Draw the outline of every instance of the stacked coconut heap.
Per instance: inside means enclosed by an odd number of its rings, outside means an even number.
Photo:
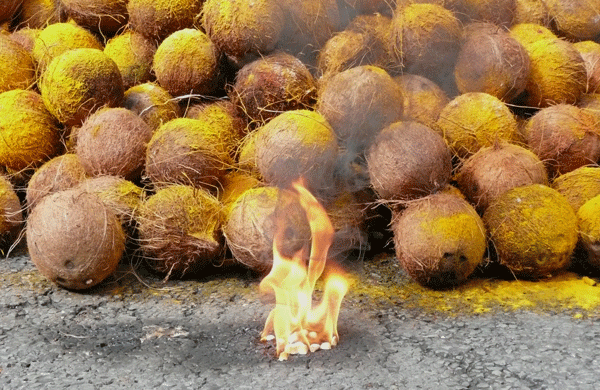
[[[307,244],[311,235],[305,213],[287,187],[300,176],[326,207],[337,231],[331,255],[342,257],[348,250],[375,247],[390,230],[396,255],[406,272],[421,284],[441,289],[463,283],[487,258],[521,278],[542,278],[568,268],[578,244],[581,262],[600,269],[600,139],[599,120],[600,56],[598,7],[586,0],[456,0],[435,2],[367,0],[169,0],[10,0],[0,3],[0,135],[0,164],[5,174],[0,182],[1,238],[5,250],[13,246],[24,226],[29,254],[41,273],[60,286],[76,290],[94,286],[113,273],[128,247],[141,254],[150,268],[168,278],[199,275],[232,259],[262,274],[271,268],[274,230],[284,228],[283,254],[292,254]]]

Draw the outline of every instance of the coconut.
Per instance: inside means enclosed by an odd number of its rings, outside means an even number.
[[[395,212],[391,226],[394,236],[394,244],[396,255],[402,267],[414,280],[423,285],[438,289],[449,288],[464,282],[482,262],[486,249],[486,235],[483,222],[471,205],[462,198],[449,193],[441,192],[409,203],[406,209],[401,212]]]
[[[127,12],[129,16],[129,27],[133,30],[149,38],[160,41],[176,31],[193,26],[197,16],[201,12],[203,0],[129,0],[127,4]]]
[[[208,125],[216,129],[221,142],[232,158],[235,156],[236,150],[245,132],[246,126],[246,120],[240,116],[237,107],[230,101],[226,100],[222,100],[213,103],[201,104],[197,104],[189,108],[184,117],[203,121]]]
[[[481,214],[499,196],[510,189],[531,184],[540,184],[549,185],[548,176],[544,165],[534,153],[520,146],[504,142],[500,142],[490,147],[484,147],[470,157],[461,165],[455,178],[459,189]]]
[[[258,0],[250,2],[231,0],[206,0],[203,7],[202,24],[207,34],[221,52],[225,53],[232,58],[234,62],[243,63],[257,56],[267,54],[275,49],[285,26],[286,19],[281,2],[274,0]]]
[[[48,66],[41,78],[39,86],[43,100],[49,111],[61,122],[69,126],[80,125],[87,116],[103,106],[113,107],[121,104],[124,93],[123,82],[117,65],[100,50],[83,48],[69,51],[55,58]],[[77,69],[76,73],[72,69]]]
[[[286,52],[300,59],[305,63],[314,64],[318,52],[325,43],[340,27],[340,17],[337,0],[285,0],[281,2],[286,18],[286,22],[277,45],[278,49]]]
[[[157,129],[163,124],[181,115],[179,106],[170,94],[163,88],[153,83],[143,83],[130,88],[125,92],[122,106],[137,114],[148,123],[153,130]]]
[[[78,131],[75,150],[88,175],[92,176],[103,175],[113,175],[132,180],[138,179],[144,167],[146,147],[154,132],[147,123],[133,112],[125,108],[105,108],[89,116]]]
[[[174,96],[193,94],[209,95],[215,91],[219,84],[219,69],[220,55],[217,51],[216,47],[211,41],[206,34],[199,30],[190,28],[177,31],[167,37],[157,48],[153,62],[153,69],[159,84]]]
[[[339,261],[343,261],[350,257],[351,253],[358,251],[359,258],[363,256],[368,247],[368,235],[365,227],[367,214],[365,211],[365,205],[361,203],[359,197],[353,193],[348,191],[342,191],[325,204],[325,209],[334,229],[334,235],[332,243],[329,249],[328,256]]]
[[[29,256],[41,274],[61,287],[78,290],[89,288],[101,282],[114,272],[124,251],[125,245],[125,236],[118,218],[96,195],[75,189],[69,189],[49,195],[42,199],[29,215],[27,223],[26,236]]]
[[[529,74],[529,55],[523,46],[507,32],[498,28],[493,32],[476,32],[470,35],[462,45],[455,65],[454,74],[457,87],[461,93],[472,92],[484,92],[494,96],[504,101],[511,101],[523,92],[526,86]]]
[[[320,89],[317,104],[317,111],[322,114],[333,129],[341,146],[357,154],[361,154],[384,127],[401,119],[403,112],[403,95],[400,87],[385,70],[378,67],[366,65],[352,68],[337,74],[327,80]]]
[[[554,27],[560,34],[574,40],[586,40],[596,38],[600,32],[600,21],[598,17],[599,13],[598,3],[593,1],[585,0],[544,0]]]
[[[490,22],[503,27],[507,27],[512,26],[516,11],[516,0],[448,0],[446,6],[456,14],[460,18],[463,23],[474,21],[481,21]]]
[[[425,125],[415,122],[395,122],[380,132],[371,146],[367,155],[368,169],[372,187],[381,199],[406,201],[428,195],[442,188],[448,184],[452,172],[451,153],[443,139],[439,134]]]
[[[499,196],[485,211],[483,218],[490,236],[492,246],[497,254],[499,263],[507,267],[516,277],[525,278],[541,278],[565,269],[570,263],[571,256],[575,248],[578,238],[577,218],[574,211],[567,200],[554,189],[540,184],[533,184],[512,189]]]
[[[316,84],[313,77],[305,65],[297,58],[289,54],[278,52],[254,61],[244,66],[237,73],[234,86],[230,93],[230,98],[247,115],[251,122],[262,124],[284,111],[309,108],[313,105],[316,98]]]
[[[21,29],[15,31],[9,36],[12,40],[20,45],[30,54],[31,54],[37,38],[41,30],[39,29],[25,27]]]
[[[540,24],[534,23],[521,23],[513,25],[510,29],[510,34],[525,47],[526,47],[540,40],[547,39],[557,39],[557,37],[551,30],[544,26]]]
[[[530,119],[524,129],[524,135],[528,146],[546,165],[550,176],[554,177],[560,174],[566,173],[585,165],[596,163],[600,158],[600,131],[598,130],[596,116],[580,108],[566,104],[559,104],[542,109]]]
[[[74,187],[83,181],[86,177],[85,170],[77,155],[71,153],[67,153],[58,156],[48,161],[38,168],[32,176],[28,183],[26,193],[26,200],[28,208],[32,209],[43,197],[53,193]]]
[[[227,147],[222,140],[218,128],[214,128],[207,122],[200,120],[185,118],[177,118],[166,123],[157,130],[148,144],[145,163],[147,176],[155,186],[159,187],[169,184],[179,183],[206,189],[218,189],[219,179],[225,174],[227,168],[232,164]]]
[[[35,92],[16,89],[0,94],[0,134],[2,134],[2,141],[0,145],[0,165],[15,171],[19,171],[29,167],[35,167],[51,158],[60,151],[60,133],[59,124],[46,108],[40,95]]]
[[[152,63],[156,47],[152,41],[140,34],[133,31],[129,30],[109,40],[104,49],[104,53],[116,63],[122,76],[123,80],[124,88],[128,89],[138,84],[150,81],[153,77],[152,72]]]
[[[151,196],[141,204],[137,218],[140,241],[140,247],[150,268],[166,276],[166,278],[175,277],[181,277],[188,274],[193,275],[204,269],[213,262],[219,260],[223,252],[223,242],[221,234],[221,226],[223,222],[222,206],[216,198],[203,190],[183,185],[173,185],[161,189]]]
[[[99,33],[104,36],[106,35],[111,36],[121,30],[126,24],[128,20],[127,7],[128,0],[60,0],[62,10],[79,25],[83,27]]]
[[[14,243],[19,234],[23,224],[23,218],[20,201],[10,181],[5,176],[0,176],[0,252],[4,255],[6,249],[9,249]]]
[[[257,166],[266,183],[281,187],[288,187],[294,181],[300,178],[304,178],[306,187],[312,192],[322,194],[327,191],[331,190],[335,163],[338,152],[338,147],[334,133],[327,121],[318,113],[306,110],[285,111],[257,130],[256,141],[256,156]]]
[[[519,140],[519,133],[516,119],[508,108],[500,99],[483,92],[471,92],[460,95],[448,103],[440,113],[436,126],[437,130],[441,131],[452,151],[460,158],[466,158],[475,153],[482,147],[492,145],[501,140],[515,142]]]
[[[55,23],[49,25],[40,31],[35,43],[32,54],[41,71],[45,70],[52,60],[62,54],[72,49],[87,48],[102,50],[103,47],[100,41],[89,31],[73,23]]]
[[[556,178],[552,183],[552,187],[564,196],[576,212],[584,203],[600,194],[600,168],[596,166],[585,166],[561,175]]]
[[[598,216],[600,212],[600,195],[597,195],[589,200],[578,209],[577,213],[579,232],[579,241],[587,253],[586,263],[597,269],[600,269],[600,220]]]
[[[338,4],[340,15],[341,25],[344,26],[361,15],[366,15],[379,14],[387,16],[391,16],[394,11],[394,4],[401,1],[377,0],[338,0]]]
[[[248,190],[262,185],[261,181],[254,176],[241,170],[236,169],[227,173],[222,180],[222,191],[219,191],[218,198],[223,205],[226,214],[228,214],[231,207],[240,196]]]
[[[403,72],[417,74],[430,78],[441,86],[444,90],[448,91],[454,88],[452,84],[452,69],[457,57],[461,35],[461,27],[458,20],[451,11],[437,4],[426,4],[414,3],[397,10],[392,22],[392,46],[398,62],[403,67]]]
[[[34,29],[41,29],[47,26],[64,20],[64,14],[59,0],[24,0],[19,14],[20,18],[19,25],[19,29],[25,26]]]
[[[310,242],[310,229],[306,215],[297,199],[290,191],[268,186],[246,190],[231,207],[224,228],[224,233],[228,247],[237,261],[255,271],[261,273],[268,273],[273,263],[273,238],[278,228],[284,230],[284,237],[280,251],[285,256],[291,256]]]
[[[526,89],[525,103],[530,106],[539,107],[546,107],[550,105],[561,103],[575,104],[586,89],[587,81],[587,73],[584,60],[571,43],[558,39],[543,39],[528,45],[524,45],[529,54],[530,60],[530,71]]]
[[[574,44],[573,47],[579,52],[583,59],[586,67],[587,80],[585,92],[590,93],[600,92],[600,44],[593,41],[582,41]]]
[[[544,0],[515,0],[515,14],[513,20],[513,25],[525,23],[532,23],[544,26],[548,26],[550,21],[546,4]]]
[[[4,0],[0,6],[0,22],[9,21],[11,20],[21,5],[24,0]]]
[[[434,82],[422,76],[411,74],[404,74],[393,79],[400,84],[404,96],[403,103],[403,119],[409,121],[417,121],[429,127],[434,128],[437,121],[442,110],[450,101],[445,92]]]
[[[11,39],[9,35],[4,35],[0,34],[0,93],[14,89],[26,89],[30,87],[35,83],[36,79],[35,65],[33,59],[23,46]]]
[[[245,136],[240,143],[237,150],[237,168],[255,177],[260,177],[260,173],[258,169],[256,157],[256,140],[259,133],[256,131],[252,131]]]

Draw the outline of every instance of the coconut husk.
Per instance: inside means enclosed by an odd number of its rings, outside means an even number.
[[[362,203],[360,198],[353,193],[348,191],[342,191],[325,204],[325,208],[334,229],[334,234],[333,241],[329,249],[328,256],[340,262],[346,260],[354,253],[359,255],[355,257],[361,258],[369,248],[368,241],[368,234],[366,228],[366,222],[367,214],[365,210],[366,205]]]
[[[564,196],[571,205],[576,212],[584,203],[600,194],[600,168],[597,166],[584,166],[556,177],[552,183],[552,187]]]
[[[125,249],[125,235],[118,219],[110,209],[94,194],[74,189],[68,189],[47,196],[41,200],[28,217],[26,236],[29,256],[41,274],[59,286],[76,290],[87,289],[101,282],[114,272]]]
[[[256,157],[256,138],[259,133],[256,131],[250,131],[241,141],[236,152],[236,167],[240,170],[245,172],[248,174],[258,178],[262,178],[258,167]]]
[[[127,4],[129,0],[60,0],[61,10],[64,12],[79,25],[93,31],[97,32],[103,36],[112,36],[124,28],[128,21]]]
[[[0,6],[0,22],[10,21],[15,15],[24,0],[4,0]]]
[[[470,204],[460,197],[448,193],[442,192],[409,203],[403,212],[395,212],[391,227],[394,234],[394,244],[396,255],[402,267],[414,280],[423,285],[437,289],[451,288],[464,282],[482,262],[486,249],[486,232],[482,221]]]
[[[524,23],[533,23],[545,26],[549,26],[550,20],[548,13],[548,9],[544,0],[516,0],[515,3],[516,6],[513,21],[513,25]]]
[[[92,176],[105,175],[115,175],[131,180],[137,180],[143,171],[147,145],[153,135],[153,131],[147,123],[132,111],[121,107],[103,109],[89,116],[78,130],[75,151],[88,175]]]
[[[559,104],[542,109],[529,120],[524,129],[525,139],[529,147],[545,164],[551,177],[555,177],[560,174],[566,173],[585,165],[594,164],[600,159],[600,134],[598,130],[596,117],[583,109],[567,104]]]
[[[600,33],[600,24],[598,20],[598,12],[599,14],[598,4],[585,0],[544,0],[554,30],[566,37],[573,40],[588,40],[596,38]]]
[[[547,39],[557,39],[558,37],[548,28],[543,25],[535,23],[522,23],[513,25],[510,29],[510,34],[525,47],[526,47],[540,40]]]
[[[237,261],[256,272],[264,274],[268,273],[273,263],[273,238],[277,229],[282,228],[285,232],[282,247],[278,249],[285,256],[292,256],[310,242],[310,229],[306,215],[296,197],[288,191],[268,186],[247,190],[231,206],[224,229],[224,233],[228,247]]]
[[[586,264],[596,269],[596,270],[600,269],[600,225],[598,217],[600,210],[600,196],[595,196],[589,200],[577,210],[577,214],[579,233],[579,243],[584,249],[587,255],[586,260]]]
[[[483,218],[490,236],[492,247],[497,255],[498,262],[506,267],[518,278],[525,278],[534,279],[546,277],[564,270],[569,264],[578,239],[577,216],[567,200],[555,190],[539,183],[512,189],[501,195],[486,209]]]
[[[15,240],[17,240],[23,226],[23,215],[19,198],[15,191],[13,186],[7,177],[0,176],[0,253],[5,256],[15,244]]]
[[[191,28],[202,10],[202,6],[203,2],[198,0],[173,0],[165,1],[143,0],[129,0],[127,4],[127,13],[129,16],[129,27],[133,30],[149,38],[159,42],[176,31],[186,28]]]
[[[166,275],[164,279],[173,278],[179,278],[187,275],[196,276],[210,265],[219,263],[223,254],[223,241],[221,233],[221,226],[223,222],[222,207],[219,201],[207,192],[190,186],[180,185],[173,185],[161,189],[142,203],[137,216],[140,246],[149,267],[156,272]]]
[[[479,21],[489,22],[504,27],[510,27],[514,22],[516,11],[516,0],[447,0],[445,5],[448,9],[452,10],[457,17],[464,23]]]
[[[27,28],[27,27],[15,31],[9,35],[12,40],[22,46],[27,52],[31,54],[37,38],[41,30],[36,28]]]
[[[393,79],[401,86],[403,94],[403,120],[415,121],[423,124],[431,128],[434,128],[440,113],[450,100],[445,92],[434,82],[422,76],[410,74],[404,74]]]
[[[372,187],[378,195],[380,199],[392,201],[407,201],[428,195],[442,188],[448,184],[452,172],[451,153],[443,138],[437,133],[428,127],[416,122],[396,122],[387,127],[379,133],[367,154],[368,169]]]
[[[475,207],[479,213],[483,213],[488,206],[499,196],[510,189],[531,184],[540,184],[549,185],[548,176],[544,164],[534,153],[520,146],[504,142],[500,142],[492,146],[483,148],[466,160],[460,167],[455,178],[458,188]]]
[[[36,74],[34,61],[30,54],[25,49],[25,48],[13,40],[10,35],[0,35],[0,93],[14,89],[27,89],[34,85],[36,80]]]
[[[154,77],[152,73],[152,63],[156,48],[155,44],[149,39],[134,31],[128,30],[114,37],[107,42],[103,52],[116,63],[122,76],[125,90],[135,86],[135,85],[151,81]]]
[[[285,111],[311,108],[314,104],[316,97],[316,82],[306,66],[298,58],[286,53],[278,52],[252,62],[244,66],[237,74],[235,83],[229,94],[232,101],[244,112],[251,122],[251,127],[255,127],[265,123],[272,118]]]
[[[66,153],[53,158],[38,168],[32,176],[28,183],[26,193],[26,199],[27,207],[31,209],[44,197],[53,193],[74,187],[86,179],[86,172],[78,156],[72,153]]]
[[[49,25],[65,21],[66,20],[66,16],[59,0],[24,0],[19,13],[18,28],[28,27],[32,29],[41,29]]]
[[[238,198],[248,190],[254,188],[263,186],[262,182],[254,176],[244,171],[236,169],[227,173],[222,180],[222,191],[219,191],[218,196],[219,201],[223,204],[226,216],[228,215],[231,208]]]
[[[181,114],[179,106],[170,94],[165,89],[154,83],[143,83],[130,88],[124,93],[123,106],[137,114],[148,123],[153,130],[155,130],[165,123],[180,116]]]
[[[574,44],[573,46],[580,54],[584,61],[587,73],[587,80],[585,92],[589,94],[593,93],[600,92],[600,44],[593,41],[582,41]]]

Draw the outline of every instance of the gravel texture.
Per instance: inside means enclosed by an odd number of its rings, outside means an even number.
[[[0,389],[268,389],[600,389],[600,317],[593,311],[574,317],[572,311],[498,310],[483,314],[462,313],[450,315],[404,304],[402,300],[374,299],[364,294],[350,293],[343,304],[339,322],[340,344],[331,351],[321,351],[280,362],[274,356],[274,346],[260,343],[259,335],[272,304],[258,294],[258,278],[238,269],[229,269],[203,279],[162,282],[157,278],[123,265],[114,277],[88,292],[72,292],[54,286],[39,275],[24,253],[0,261]],[[389,269],[365,260],[355,271],[363,283],[388,277]],[[395,283],[407,283],[406,276],[397,272]]]

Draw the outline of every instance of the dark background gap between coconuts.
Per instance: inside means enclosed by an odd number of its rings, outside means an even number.
[[[78,194],[95,194],[106,206],[106,219],[127,238],[118,257],[89,250],[48,259],[42,250],[31,258],[45,276],[67,288],[80,289],[103,281],[89,276],[101,258],[140,257],[149,268],[166,278],[195,277],[241,264],[261,276],[270,269],[272,237],[276,218],[297,207],[288,201],[287,188],[292,180],[301,175],[329,212],[337,232],[331,255],[339,260],[364,259],[383,251],[394,251],[407,273],[420,283],[435,288],[454,287],[480,271],[496,277],[541,278],[565,270],[573,253],[577,271],[597,275],[595,250],[600,232],[587,224],[585,240],[571,232],[558,261],[544,245],[535,246],[538,258],[558,266],[523,272],[533,267],[519,254],[506,255],[487,207],[510,202],[512,189],[535,185],[530,191],[540,204],[560,196],[567,199],[573,212],[569,220],[588,223],[594,203],[575,215],[582,206],[600,194],[596,164],[600,158],[597,97],[600,50],[597,11],[584,1],[572,8],[572,0],[447,1],[433,4],[398,0],[261,0],[257,1],[173,0],[167,5],[147,0],[63,0],[52,2],[9,0],[0,5],[0,111],[4,145],[0,147],[0,164],[8,180],[2,228],[6,251],[34,210],[50,212],[59,200],[76,208]],[[399,226],[421,225],[421,241],[430,242],[429,253],[415,253],[416,247]],[[291,242],[306,242],[305,220],[293,218],[299,229],[288,231]],[[34,228],[26,229],[28,245],[43,245]],[[525,228],[527,233],[549,230],[543,219]],[[518,221],[525,211],[508,208],[505,218]],[[48,241],[69,241],[61,227]],[[455,229],[422,228],[445,225],[450,220]],[[14,196],[20,197],[22,210],[15,211]],[[481,254],[482,236],[489,251]],[[43,201],[56,193],[56,202]],[[531,212],[544,214],[541,205]],[[467,226],[481,230],[472,235]],[[199,218],[212,223],[195,224]]]

